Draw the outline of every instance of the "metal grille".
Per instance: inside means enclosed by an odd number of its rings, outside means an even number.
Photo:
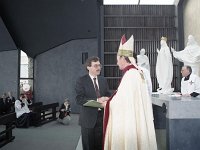
[[[103,42],[103,46],[104,70],[104,75],[108,80],[109,86],[111,90],[115,90],[118,86],[118,83],[121,77],[121,73],[118,68],[116,64],[116,56],[121,36],[124,34],[129,38],[133,33],[134,37],[134,49],[137,55],[142,48],[146,49],[146,54],[149,58],[151,67],[151,75],[153,87],[154,92],[158,87],[155,70],[156,63],[157,57],[157,48],[160,49],[160,38],[165,35],[168,39],[167,43],[169,47],[177,48],[177,29],[175,25],[176,20],[175,11],[175,6],[171,5],[105,5],[103,9],[104,19],[103,28],[104,37]],[[176,91],[180,91],[180,68],[179,63],[173,59],[174,69],[174,74],[172,84]]]

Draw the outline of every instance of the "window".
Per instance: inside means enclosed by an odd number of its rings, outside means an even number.
[[[32,58],[27,56],[27,54],[22,51],[20,53],[20,94],[22,93],[26,94],[29,99],[33,99],[33,60]]]

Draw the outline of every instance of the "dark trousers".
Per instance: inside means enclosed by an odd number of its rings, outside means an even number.
[[[22,114],[18,119],[17,117],[16,123],[16,127],[21,128],[28,128],[30,124],[30,114],[29,113],[26,113]]]
[[[35,114],[31,112],[27,113],[22,114],[18,119],[17,117],[16,123],[16,127],[21,128],[28,128],[30,126],[34,125],[35,121],[34,123]]]
[[[81,127],[82,140],[82,144],[83,150],[102,150],[102,142],[103,126],[103,110],[99,112],[98,111],[98,116],[97,121],[94,128],[85,128]]]

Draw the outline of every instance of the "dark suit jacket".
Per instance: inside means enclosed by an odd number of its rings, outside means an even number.
[[[97,96],[96,95],[94,86],[92,81],[89,75],[85,75],[85,76],[80,77],[77,81],[75,89],[76,91],[77,96],[76,97],[76,103],[81,106],[80,113],[79,121],[79,125],[80,125],[85,128],[94,128],[97,118],[98,112],[98,108],[88,107],[83,106],[83,104],[87,102],[87,100],[97,100]],[[98,81],[101,98],[102,96],[106,96],[109,97],[110,95],[109,89],[107,81],[104,77],[100,76],[98,76]]]
[[[2,98],[0,98],[0,115],[6,114],[10,112],[11,112],[12,102],[8,99],[6,98],[5,102],[4,103]]]

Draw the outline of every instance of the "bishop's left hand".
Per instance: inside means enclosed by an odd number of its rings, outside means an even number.
[[[105,101],[100,104],[105,108],[107,103],[107,101]]]

